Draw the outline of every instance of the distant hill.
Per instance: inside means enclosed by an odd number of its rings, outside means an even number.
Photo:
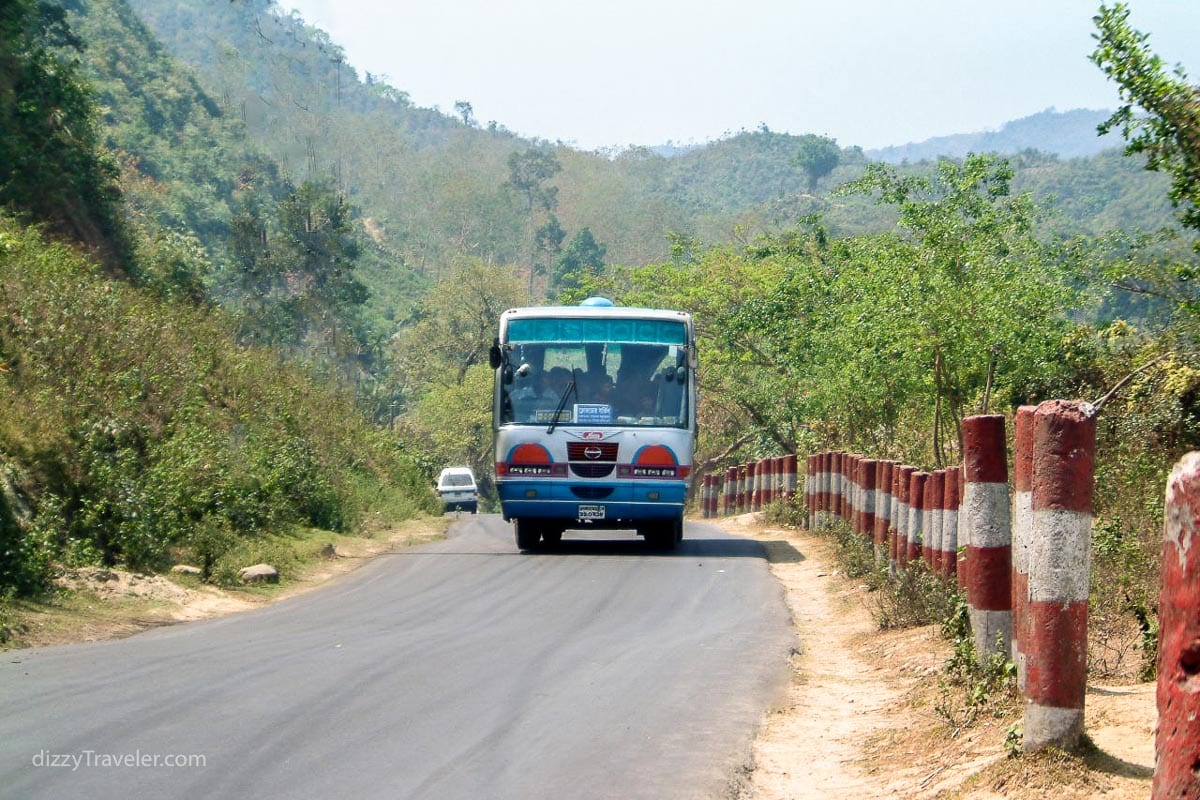
[[[869,198],[832,197],[831,189],[860,176],[870,160],[907,162],[914,175],[930,169],[922,160],[985,151],[1014,155],[1015,184],[1054,204],[1067,230],[1093,232],[1117,225],[1155,230],[1171,218],[1158,175],[1144,173],[1140,163],[1117,157],[1120,139],[1095,136],[1106,111],[1048,111],[1008,123],[998,132],[961,135],[867,153],[856,147],[843,148],[839,165],[813,188],[795,159],[802,137],[762,127],[704,143],[682,142],[610,152],[582,152],[559,142],[523,139],[496,122],[482,123],[413,104],[398,77],[396,86],[356,70],[329,35],[269,0],[88,0],[78,22],[89,45],[87,67],[99,86],[114,149],[131,154],[159,192],[152,197],[166,223],[197,231],[221,270],[230,214],[245,198],[247,174],[277,176],[279,181],[332,180],[353,205],[365,243],[358,271],[371,293],[366,314],[385,336],[402,324],[408,306],[450,267],[470,257],[525,273],[534,258],[544,270],[559,253],[533,251],[531,229],[549,223],[547,213],[530,214],[525,200],[510,186],[510,159],[535,147],[551,154],[562,168],[546,181],[564,242],[585,229],[607,249],[606,264],[641,265],[666,261],[675,235],[710,243],[747,240],[763,232],[786,230],[813,213],[820,213],[834,236],[891,229],[895,222]],[[253,189],[272,195],[272,186],[255,181]]]
[[[1121,146],[1123,141],[1116,131],[1100,138],[1096,127],[1110,117],[1111,111],[1081,109],[1059,112],[1051,108],[1036,114],[1006,123],[999,131],[958,134],[932,138],[925,141],[867,151],[866,155],[871,159],[897,164],[906,161],[913,163],[925,160],[934,160],[940,156],[960,158],[971,152],[990,152],[1009,155],[1031,150],[1054,154],[1062,158],[1088,157],[1107,149]]]

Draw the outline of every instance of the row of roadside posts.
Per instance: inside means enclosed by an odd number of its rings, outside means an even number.
[[[1078,751],[1083,734],[1087,670],[1087,618],[1090,575],[1096,421],[1094,408],[1087,403],[1057,400],[1019,408],[1014,418],[1012,480],[1010,484],[1005,416],[980,414],[963,421],[963,464],[928,472],[899,462],[837,451],[809,454],[801,477],[796,456],[782,456],[741,464],[704,478],[699,495],[704,518],[753,512],[803,491],[809,529],[819,531],[843,523],[871,541],[877,557],[894,575],[919,565],[959,587],[966,597],[976,652],[982,662],[998,654],[1013,661],[1024,702],[1023,748],[1026,752],[1052,747]],[[1200,798],[1200,637],[1200,453],[1192,453],[1177,465],[1167,488],[1160,623],[1157,760],[1152,798]]]

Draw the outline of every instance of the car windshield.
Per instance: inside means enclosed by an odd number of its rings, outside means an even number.
[[[590,343],[514,343],[501,377],[501,422],[540,425],[601,425],[686,427],[688,412],[687,373],[681,347],[676,345],[608,342]]]
[[[473,480],[470,475],[463,473],[451,473],[444,476],[442,482],[444,486],[454,487],[469,486],[473,485]]]

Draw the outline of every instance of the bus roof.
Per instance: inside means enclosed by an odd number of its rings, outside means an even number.
[[[650,343],[668,345],[689,345],[693,334],[690,314],[680,311],[598,305],[594,306],[550,306],[509,309],[501,315],[499,323],[499,339],[505,343],[515,340],[529,342],[601,342]]]
[[[501,316],[501,320],[524,318],[619,318],[669,320],[690,322],[691,314],[681,311],[633,307],[603,306],[535,306],[507,309]]]

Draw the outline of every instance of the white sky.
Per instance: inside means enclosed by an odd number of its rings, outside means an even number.
[[[997,129],[1006,122],[1048,109],[1115,108],[1117,90],[1089,60],[1098,0],[570,0],[276,0],[284,10],[296,9],[308,23],[325,30],[359,72],[382,76],[418,104],[453,114],[455,101],[468,101],[479,123],[495,121],[520,135],[564,142],[586,150],[614,146],[701,142],[765,124],[775,132],[830,135],[843,146],[883,147],[944,135]],[[1200,83],[1200,0],[1130,0],[1132,26],[1150,35],[1150,46],[1171,66],[1181,62],[1193,83]]]

